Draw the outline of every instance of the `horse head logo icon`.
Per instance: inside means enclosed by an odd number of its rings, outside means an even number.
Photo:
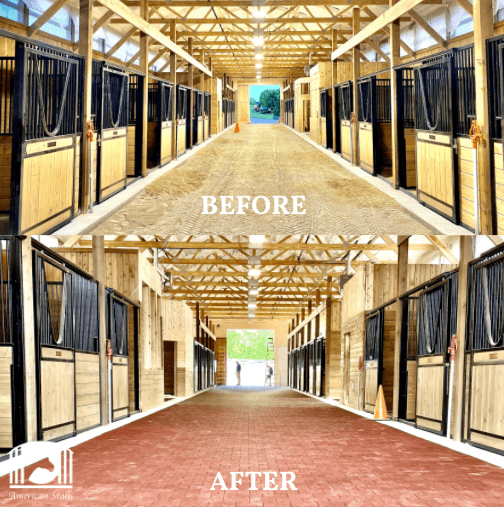
[[[71,488],[73,476],[73,451],[61,448],[58,444],[51,442],[30,442],[21,445],[13,449],[9,454],[9,459],[15,460],[13,463],[15,468],[10,472],[10,484],[11,488]],[[42,466],[38,466],[32,471],[27,479],[25,479],[25,469],[29,466],[37,463],[47,458],[53,469],[46,468]]]

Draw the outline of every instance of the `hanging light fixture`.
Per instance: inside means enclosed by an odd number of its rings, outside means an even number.
[[[254,19],[259,20],[264,20],[266,16],[266,12],[264,9],[260,8],[258,10],[253,12],[253,15]]]
[[[262,60],[264,59],[264,55],[261,53],[256,53],[255,55],[255,59],[258,60]]]
[[[248,248],[251,249],[262,249],[264,243],[266,239],[264,235],[250,235],[249,238],[249,244]],[[260,71],[258,71],[257,74],[260,75]],[[260,261],[260,257],[256,259]]]
[[[254,28],[254,32],[253,43],[256,46],[263,46],[264,44],[264,29],[258,28]]]
[[[255,67],[259,69],[263,67],[262,63],[257,63],[256,62]]]
[[[256,278],[260,276],[261,272],[261,270],[256,268],[251,268],[253,269],[249,269],[248,274],[248,276],[252,278]]]

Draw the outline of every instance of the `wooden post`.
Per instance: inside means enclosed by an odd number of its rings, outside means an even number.
[[[393,395],[393,419],[397,421],[399,409],[400,372],[401,327],[402,320],[400,303],[396,302],[396,321],[394,351],[394,372]],[[398,236],[397,242],[398,246],[397,277],[397,283],[396,294],[398,296],[408,290],[408,265],[409,243],[409,236]]]
[[[26,442],[37,441],[37,395],[35,341],[35,324],[34,313],[32,261],[32,246],[31,237],[28,236],[21,240],[22,298],[24,354],[25,398]]]
[[[82,176],[80,180],[80,208],[83,213],[87,213],[90,204],[91,196],[90,181],[91,159],[91,143],[87,133],[88,125],[91,119],[92,81],[93,37],[93,0],[80,0],[79,23],[79,54],[84,57],[83,93],[82,98],[82,130],[83,134],[81,148],[82,170]],[[95,129],[99,126],[95,125]]]
[[[474,241],[473,237],[469,235],[464,235],[460,237],[460,257],[458,279],[457,329],[458,350],[455,363],[455,373],[454,386],[455,384],[452,412],[452,435],[454,440],[458,442],[462,441],[463,436],[464,392],[465,388],[464,383],[465,377],[464,370],[466,351],[466,326],[467,304],[468,270],[468,264],[473,259],[474,249],[473,247]]]
[[[201,327],[200,326],[200,311],[199,302],[197,302],[195,311],[196,313],[196,341],[199,342],[200,342]]]
[[[192,88],[194,84],[194,69],[192,65],[188,63],[188,85],[191,89],[189,92],[190,95],[189,100],[189,114],[187,119],[190,123],[190,134],[189,132],[190,140],[190,147],[192,148],[194,143],[193,136],[193,100],[194,100]],[[193,38],[188,36],[188,52],[190,56],[193,56]]]
[[[100,376],[99,374],[100,386],[101,424],[104,425],[108,424],[108,415],[109,411],[108,400],[108,375],[107,352],[106,319],[106,297],[105,290],[106,284],[104,236],[92,236],[92,250],[93,276],[99,282],[98,293],[99,331],[99,360]]]
[[[305,338],[305,326],[304,325],[301,331],[301,344],[303,345],[306,343]],[[305,308],[303,307],[301,311],[301,322],[305,320]]]
[[[390,32],[390,82],[391,104],[391,122],[392,158],[392,172],[393,188],[398,189],[400,184],[399,177],[399,150],[398,127],[397,94],[398,90],[397,85],[396,71],[394,70],[394,66],[400,63],[400,26],[399,19],[389,24]],[[396,4],[399,0],[389,0],[389,8]]]
[[[358,94],[357,81],[360,76],[360,45],[358,45],[352,50],[353,56],[353,99],[354,121],[352,129],[353,143],[353,165],[359,165],[358,120]],[[360,8],[355,6],[352,10],[353,24],[353,37],[360,31]]]
[[[143,103],[141,125],[142,131],[141,156],[141,174],[143,178],[147,175],[147,142],[148,120],[148,87],[149,65],[149,36],[140,31],[140,71],[145,74],[142,95],[142,101]],[[140,16],[148,22],[149,20],[149,0],[140,0]]]
[[[172,101],[173,105],[172,112],[172,160],[174,160],[178,157],[177,148],[177,101],[176,84],[177,56],[174,52],[170,52],[170,80],[173,84],[173,94]],[[176,34],[176,21],[170,21],[170,38],[175,44],[177,39]]]
[[[492,0],[473,0],[474,47],[475,75],[475,88],[476,118],[483,135],[483,140],[479,143],[477,152],[478,164],[479,210],[480,234],[492,234],[492,183],[491,164],[490,121],[489,115],[487,77],[487,63],[486,40],[494,35],[493,28],[493,17]]]
[[[327,397],[329,396],[330,388],[330,384],[329,380],[331,373],[330,357],[331,357],[330,351],[331,347],[332,329],[332,299],[330,291],[326,301],[326,343],[325,366],[324,391],[324,395]]]
[[[332,64],[332,85],[333,87],[331,91],[332,95],[332,125],[333,147],[333,152],[336,152],[336,107],[337,99],[334,87],[337,83],[337,59]],[[332,51],[337,50],[338,31],[333,29],[332,32]]]

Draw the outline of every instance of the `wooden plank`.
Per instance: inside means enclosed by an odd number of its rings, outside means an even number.
[[[119,0],[100,0],[99,3],[116,13],[122,19],[130,23],[141,31],[145,35],[153,38],[174,53],[175,53],[207,75],[212,76],[212,72],[202,65],[179,46],[173,42],[150,23],[136,14]],[[161,21],[164,25],[167,21],[162,19]]]
[[[400,0],[399,2],[391,7],[363,29],[357,33],[355,33],[355,18],[353,18],[354,26],[354,36],[335,51],[332,52],[331,57],[333,61],[342,56],[349,51],[353,49],[380,30],[385,28],[388,24],[393,22],[400,18],[404,14],[415,7],[423,3],[424,0]],[[359,61],[354,58],[353,62]]]
[[[358,79],[360,76],[360,61],[361,57],[360,46],[357,44],[353,46],[353,73],[352,77],[353,81],[353,108],[355,120],[351,126],[353,142],[352,158],[354,165],[360,165],[359,154],[359,123],[357,119],[359,99],[358,88]],[[360,10],[357,6],[352,9],[352,18],[353,24],[352,29],[354,38],[360,33]],[[333,54],[337,53],[340,50],[336,50]],[[332,58],[334,61],[336,58]]]

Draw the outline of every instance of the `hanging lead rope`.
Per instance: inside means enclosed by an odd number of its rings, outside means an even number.
[[[111,123],[113,128],[117,128],[120,122],[122,113],[122,108],[124,97],[124,92],[126,80],[127,76],[124,74],[121,85],[121,91],[119,101],[118,112],[118,116],[116,121],[113,120],[112,100],[110,88],[110,79],[109,72],[105,71],[106,83],[107,98],[109,114]]]
[[[493,347],[498,345],[501,337],[497,337],[497,340],[494,340],[492,332],[492,324],[490,308],[490,302],[488,284],[486,267],[481,268],[482,278],[483,293],[484,307],[484,321],[489,343]]]
[[[48,137],[55,137],[59,133],[63,118],[63,113],[65,108],[67,96],[68,87],[73,63],[68,62],[68,65],[63,92],[63,96],[58,117],[58,120],[55,129],[51,132],[48,127],[47,123],[45,106],[42,91],[42,86],[38,64],[39,62],[38,55],[34,54],[33,56],[34,66],[34,70],[37,86],[37,99],[40,111],[40,115],[42,122],[42,126],[45,133]]]
[[[424,86],[421,69],[418,69],[418,73],[421,93],[422,99],[422,103],[424,115],[426,120],[428,129],[432,131],[436,130],[441,116],[441,96],[445,79],[445,73],[442,73],[442,79],[438,89],[437,99],[436,116],[437,120],[435,125],[433,127],[430,121],[428,109],[426,96]]]

